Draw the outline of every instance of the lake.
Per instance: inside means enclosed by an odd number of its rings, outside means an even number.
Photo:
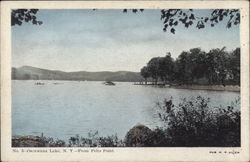
[[[141,123],[151,128],[162,126],[162,122],[159,120],[156,103],[162,101],[166,98],[173,97],[175,103],[179,103],[182,98],[191,98],[199,95],[211,99],[211,105],[222,106],[229,105],[240,96],[240,92],[217,91],[195,90],[167,88],[160,88],[149,86],[133,85],[133,83],[123,82],[116,82],[116,86],[105,86],[102,82],[74,81],[39,81],[46,84],[43,85],[35,85],[36,81],[31,80],[27,81],[13,80],[12,83],[12,135],[36,135],[40,136],[42,132],[47,137],[51,137],[61,139],[68,141],[69,137],[79,134],[81,136],[87,137],[88,132],[98,130],[99,134],[103,136],[116,134],[123,139],[127,131],[138,123]]]

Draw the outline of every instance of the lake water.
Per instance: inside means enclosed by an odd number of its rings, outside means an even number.
[[[12,81],[12,135],[36,135],[40,136],[42,132],[45,136],[67,140],[76,134],[87,137],[88,132],[98,130],[99,135],[111,135],[116,133],[120,138],[124,138],[127,131],[138,123],[142,123],[153,129],[158,126],[162,126],[162,122],[159,120],[157,111],[156,102],[163,101],[163,99],[173,97],[175,103],[179,103],[183,97],[187,98],[196,97],[200,95],[204,97],[210,97],[212,105],[228,105],[240,96],[239,92],[216,91],[194,90],[166,88],[159,88],[148,86],[133,85],[133,83],[116,82],[116,86],[107,86],[100,82],[56,81],[40,81],[46,83],[43,85],[35,85],[36,81],[18,81]],[[61,84],[53,84],[56,82]]]

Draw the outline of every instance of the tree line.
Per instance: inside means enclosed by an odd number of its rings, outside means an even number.
[[[165,57],[155,57],[150,60],[147,65],[142,68],[140,73],[145,80],[145,85],[149,80],[157,84],[161,82],[164,84],[206,84],[213,85],[211,84],[224,85],[240,85],[240,48],[237,48],[231,52],[225,51],[225,46],[221,49],[217,48],[216,49],[212,49],[208,52],[203,51],[199,48],[193,48],[188,51],[184,51],[175,59],[172,58],[170,53],[167,53]]]

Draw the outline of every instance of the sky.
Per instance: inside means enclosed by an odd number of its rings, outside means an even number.
[[[161,14],[160,10],[145,10],[136,14],[131,12],[125,13],[120,10],[61,10],[39,10],[36,16],[38,20],[43,21],[43,25],[33,25],[30,23],[24,23],[20,26],[12,26],[12,67],[20,67],[26,65],[53,70],[72,71],[132,71],[139,72],[142,67],[153,57],[164,57],[168,51],[174,59],[183,51],[189,51],[190,49],[198,47],[208,52],[210,49],[226,47],[227,52],[240,47],[239,26],[234,26],[228,30],[226,27],[226,21],[220,23],[214,27],[208,27],[199,30],[193,26],[187,29],[179,24],[176,29],[176,34],[172,34],[168,32],[163,32],[163,21],[160,20]],[[208,15],[212,10],[194,10],[195,14]]]

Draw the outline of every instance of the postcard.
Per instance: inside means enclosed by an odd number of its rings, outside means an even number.
[[[249,19],[249,1],[91,1],[3,1],[1,5],[1,152],[3,161],[249,161]]]

